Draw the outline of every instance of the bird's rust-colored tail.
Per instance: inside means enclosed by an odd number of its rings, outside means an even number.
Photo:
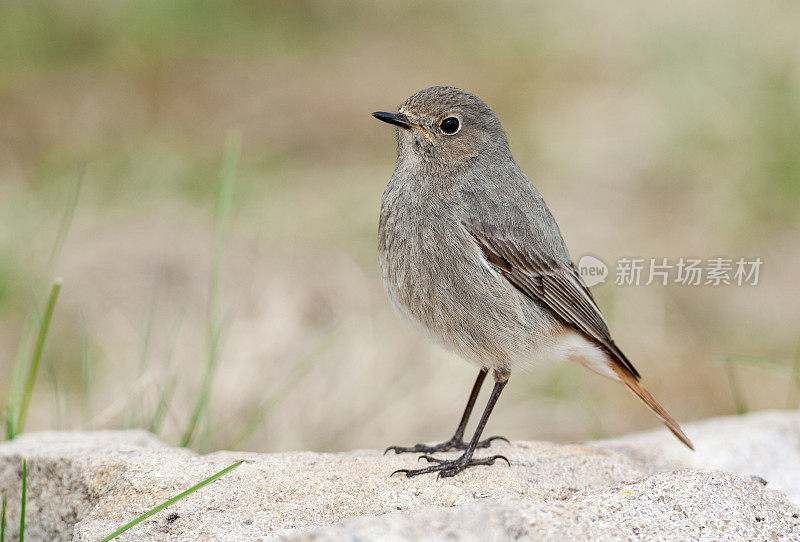
[[[650,393],[647,389],[642,386],[635,376],[624,367],[616,363],[611,366],[622,382],[657,416],[678,439],[690,449],[694,451],[694,447],[691,441],[684,433],[679,425]]]

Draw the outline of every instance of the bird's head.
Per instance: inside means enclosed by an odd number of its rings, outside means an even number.
[[[399,159],[437,163],[454,167],[488,151],[508,154],[508,142],[501,124],[492,110],[481,100],[468,92],[452,87],[435,86],[418,92],[407,99],[399,108],[397,113],[375,112],[373,117],[398,127],[398,149]]]

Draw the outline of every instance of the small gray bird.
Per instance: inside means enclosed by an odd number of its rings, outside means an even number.
[[[506,135],[495,113],[478,97],[454,87],[430,87],[407,98],[397,113],[374,112],[376,119],[398,126],[398,155],[395,170],[383,195],[378,238],[378,249],[383,282],[390,301],[400,316],[434,341],[479,367],[480,371],[455,434],[449,441],[434,446],[390,447],[395,453],[420,452],[432,465],[422,469],[397,471],[409,477],[431,472],[448,478],[471,466],[492,464],[505,456],[473,457],[476,448],[488,447],[496,437],[480,441],[486,422],[513,370],[545,360],[566,359],[574,361],[603,376],[622,382],[690,449],[693,445],[675,421],[640,383],[639,373],[611,338],[607,324],[570,257],[558,227],[542,197],[512,157]],[[491,369],[496,383],[470,443],[463,442],[464,431],[484,378]],[[441,460],[426,454],[456,449],[465,451],[455,460]]]

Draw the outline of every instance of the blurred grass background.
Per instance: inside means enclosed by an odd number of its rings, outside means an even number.
[[[214,212],[226,139],[240,129],[242,140],[222,262],[219,364],[195,448],[239,447],[253,450],[374,448],[450,437],[476,374],[466,363],[430,345],[393,315],[380,285],[375,248],[379,199],[394,166],[395,146],[391,130],[370,118],[371,111],[392,109],[414,92],[436,83],[472,90],[493,107],[508,131],[515,156],[546,198],[575,257],[588,252],[612,263],[621,257],[761,257],[764,261],[758,287],[615,287],[612,282],[593,288],[617,340],[645,377],[644,382],[680,421],[744,410],[783,407],[797,400],[790,373],[800,337],[800,242],[800,3],[714,1],[647,4],[629,1],[608,6],[590,2],[411,2],[37,1],[6,0],[0,6],[0,387],[4,405],[15,356],[33,304],[41,311],[49,279],[48,258],[63,215],[82,182],[74,220],[54,273],[64,278],[27,429],[154,427],[169,442],[180,443],[201,386],[206,359],[209,292],[214,240]],[[625,390],[578,367],[557,364],[514,375],[487,431],[517,439],[582,440],[659,425]]]

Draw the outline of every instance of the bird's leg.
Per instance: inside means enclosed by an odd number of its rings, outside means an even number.
[[[423,453],[427,454],[452,450],[463,450],[467,449],[467,444],[463,439],[464,432],[480,390],[487,373],[487,369],[482,369],[479,373],[473,387],[460,422],[452,438],[447,441],[434,445],[418,444],[410,447],[392,446],[388,447],[384,452],[384,454],[390,451],[397,453]],[[508,441],[505,437],[499,436],[493,436],[477,443],[476,448],[488,448],[493,440],[503,440]]]
[[[510,465],[509,459],[501,455],[495,455],[483,458],[472,459],[473,454],[478,445],[481,434],[496,403],[499,396],[508,380],[496,382],[490,398],[471,441],[463,454],[458,458],[451,460],[443,460],[427,455],[420,456],[428,461],[436,464],[425,468],[413,470],[405,469],[397,470],[391,474],[404,473],[407,477],[411,477],[432,472],[438,472],[438,477],[452,477],[469,467],[480,465],[491,465],[497,460],[502,459]]]

